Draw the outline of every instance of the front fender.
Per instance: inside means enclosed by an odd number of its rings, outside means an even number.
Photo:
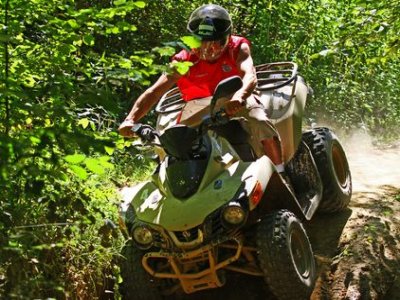
[[[148,181],[142,182],[130,187],[126,187],[122,188],[119,192],[122,198],[122,202],[119,208],[119,225],[124,236],[127,237],[129,236],[129,232],[131,228],[128,227],[133,224],[135,217],[135,212],[131,204],[133,200],[141,190],[146,184],[151,183]]]
[[[134,208],[137,219],[145,222],[161,226],[169,231],[183,231],[199,225],[204,222],[205,218],[220,207],[232,199],[235,195],[242,182],[241,176],[248,165],[242,162],[236,162],[215,178],[206,186],[188,198],[183,199],[179,199],[173,196],[172,193],[164,193],[157,188],[156,185],[151,182],[142,185],[140,191],[135,194],[131,204]]]
[[[268,157],[264,155],[253,162],[249,164],[249,165],[245,171],[242,176],[242,182],[244,182],[244,190],[246,195],[250,198],[257,184],[261,185],[262,193],[266,192],[265,191],[268,183],[271,177],[276,170],[275,166]],[[249,209],[252,210],[259,204],[253,202],[249,198]]]
[[[121,215],[122,219],[125,223],[132,224],[134,218],[140,221],[161,226],[167,230],[172,231],[183,231],[199,225],[204,222],[205,218],[222,206],[236,197],[240,189],[247,195],[252,192],[256,183],[260,182],[264,190],[269,178],[274,171],[274,167],[267,157],[263,157],[254,162],[247,162],[237,161],[230,166],[193,195],[185,199],[179,199],[175,197],[167,191],[161,190],[151,181],[147,181],[139,184],[131,188],[126,188],[125,193],[124,201],[121,207]]]

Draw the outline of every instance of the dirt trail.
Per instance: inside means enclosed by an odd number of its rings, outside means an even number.
[[[371,140],[367,135],[358,133],[354,135],[344,143],[353,179],[353,196],[348,209],[333,216],[318,216],[310,225],[308,230],[320,268],[320,276],[311,299],[400,299],[400,201],[399,197],[400,191],[400,147],[378,149],[372,146]]]
[[[383,149],[378,149],[372,145],[372,140],[368,135],[361,133],[354,133],[349,139],[344,141],[345,148],[348,158],[353,178],[353,190],[355,193],[360,192],[373,192],[383,186],[391,186],[400,190],[400,143],[389,148]]]

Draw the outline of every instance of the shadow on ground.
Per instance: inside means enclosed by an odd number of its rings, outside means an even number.
[[[399,214],[400,208],[399,189],[390,185],[384,185],[372,189],[368,189],[354,193],[349,208],[341,213],[333,216],[318,215],[307,227],[309,234],[320,269],[320,275],[315,288],[312,299],[316,300],[327,299],[331,300],[348,299],[400,299],[399,288],[400,262],[400,221]]]

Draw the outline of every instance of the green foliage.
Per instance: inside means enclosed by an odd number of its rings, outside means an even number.
[[[399,59],[399,40],[396,33],[399,29],[400,23],[396,18],[396,12],[400,7],[399,2],[391,1],[386,2],[368,1],[300,1],[284,1],[276,2],[266,1],[264,6],[258,9],[257,24],[248,32],[254,43],[253,51],[256,62],[287,60],[293,60],[300,64],[300,70],[315,93],[308,111],[313,119],[335,121],[339,127],[348,129],[359,128],[367,129],[374,135],[381,138],[392,139],[398,138],[398,133],[394,131],[400,119],[400,106],[398,85],[400,64]]]
[[[89,298],[96,293],[96,287],[104,276],[103,272],[109,272],[117,247],[107,248],[102,245],[103,239],[97,232],[106,217],[116,222],[118,198],[114,184],[99,184],[111,181],[114,166],[113,155],[120,139],[114,131],[116,115],[122,108],[119,100],[130,95],[131,83],[141,85],[149,83],[148,77],[157,72],[158,67],[153,64],[154,53],[136,53],[135,48],[120,55],[120,49],[102,46],[108,39],[117,38],[137,29],[134,24],[125,20],[137,10],[142,10],[146,3],[139,1],[118,1],[112,6],[97,3],[85,8],[73,1],[37,1],[9,1],[7,9],[1,11],[2,42],[0,52],[1,68],[0,95],[1,101],[0,116],[3,121],[0,126],[0,185],[3,192],[0,196],[0,279],[0,295],[18,299],[47,298],[63,298],[73,295]]]

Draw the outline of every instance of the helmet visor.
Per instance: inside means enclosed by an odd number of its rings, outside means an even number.
[[[231,22],[226,20],[213,19],[206,17],[207,18],[195,20],[188,24],[188,30],[193,34],[200,38],[201,40],[210,41],[214,41],[219,40],[225,37],[231,33]]]

